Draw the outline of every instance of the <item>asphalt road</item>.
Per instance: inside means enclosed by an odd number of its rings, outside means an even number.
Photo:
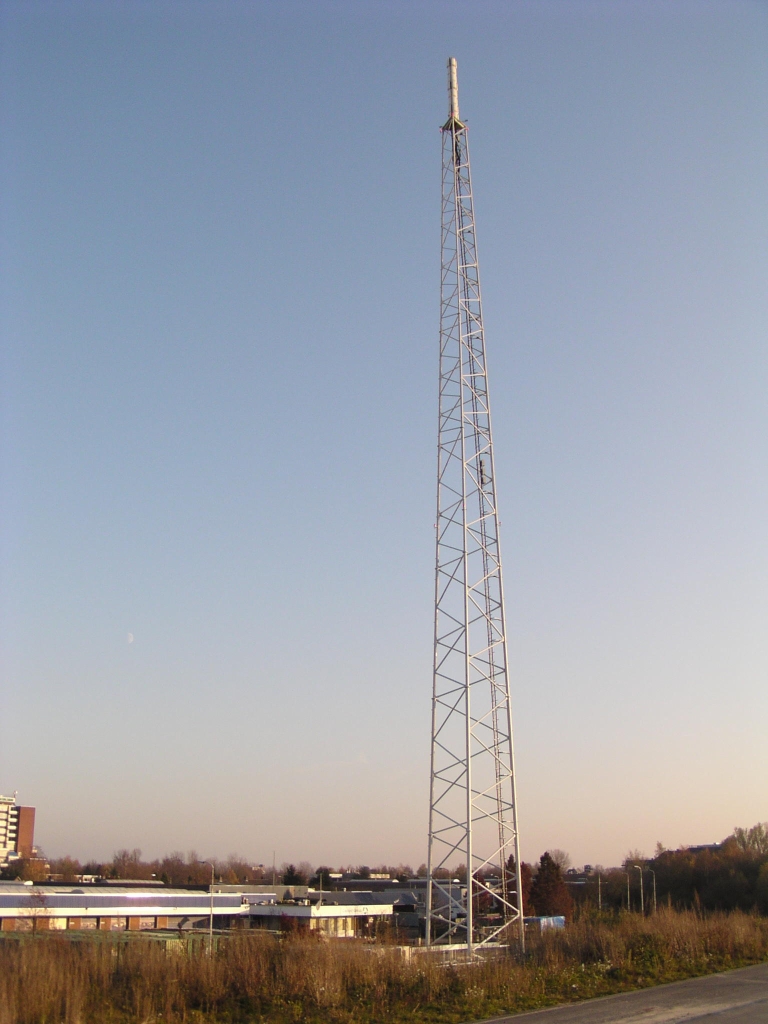
[[[660,986],[651,989],[600,998],[539,1011],[497,1018],[480,1024],[499,1024],[503,1022],[531,1024],[676,1024],[680,1022],[708,1024],[768,1024],[768,963],[756,966]]]

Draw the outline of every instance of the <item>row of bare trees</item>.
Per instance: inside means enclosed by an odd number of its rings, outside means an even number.
[[[751,828],[738,828],[721,843],[708,846],[668,850],[658,843],[654,857],[649,858],[637,851],[629,853],[620,868],[596,868],[574,892],[578,904],[616,911],[627,910],[649,912],[664,904],[680,909],[701,909],[710,911],[755,910],[768,915],[768,823],[759,823]]]
[[[575,907],[594,907],[609,911],[651,909],[665,903],[677,908],[700,908],[710,910],[757,910],[768,915],[768,823],[759,823],[751,828],[738,828],[719,845],[668,851],[659,844],[654,857],[648,858],[636,851],[630,853],[621,867],[593,870],[578,877],[568,870],[571,858],[561,850],[553,849],[542,856],[536,865],[521,864],[525,914],[571,916]],[[185,855],[177,851],[161,858],[144,860],[140,849],[118,850],[109,862],[81,862],[69,856],[47,861],[43,858],[16,861],[3,871],[2,877],[38,881],[50,878],[72,883],[86,876],[131,880],[156,880],[172,886],[205,885],[211,880],[210,861],[203,861],[194,850]],[[426,865],[420,865],[415,873],[409,864],[366,866],[314,866],[308,862],[284,863],[277,867],[253,863],[233,854],[225,860],[213,859],[215,878],[222,883],[281,883],[329,888],[335,875],[363,879],[382,874],[405,883],[413,876],[426,876]],[[466,883],[466,865],[460,864],[444,875]],[[506,871],[514,875],[514,863],[507,863]]]
[[[216,881],[227,884],[251,883],[330,886],[333,875],[343,874],[347,878],[367,879],[376,874],[404,880],[413,877],[413,869],[408,864],[369,866],[343,865],[339,867],[324,865],[316,867],[304,860],[295,864],[285,862],[278,866],[255,864],[240,856],[234,854],[223,860],[217,858],[202,860],[194,850],[186,854],[175,852],[157,859],[144,859],[140,848],[118,850],[108,862],[82,862],[70,856],[46,860],[42,855],[32,860],[22,859],[13,862],[0,874],[2,878],[42,881],[50,877],[63,882],[76,882],[87,876],[117,880],[157,880],[171,886],[202,885],[210,883],[212,862]]]

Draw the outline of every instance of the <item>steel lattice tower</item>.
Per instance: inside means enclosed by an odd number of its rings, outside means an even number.
[[[467,131],[459,116],[456,59],[448,60],[449,117],[442,129],[442,245],[439,415],[434,658],[426,942],[467,942],[469,952],[486,943],[524,939],[509,680],[492,436]],[[444,875],[463,860],[467,866],[466,895]],[[510,855],[514,857],[515,871],[505,869]]]

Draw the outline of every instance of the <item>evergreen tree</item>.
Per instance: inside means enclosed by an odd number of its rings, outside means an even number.
[[[289,864],[283,874],[282,880],[284,885],[302,885],[306,884],[306,879],[297,869],[294,864]]]
[[[533,872],[530,864],[523,861],[521,864],[521,880],[523,911],[524,915],[529,916],[534,916],[537,912],[534,906],[531,893],[531,889],[533,880]],[[515,858],[511,853],[506,863],[507,881],[508,886],[514,888],[516,881]]]
[[[537,914],[541,916],[563,915],[567,918],[571,916],[573,909],[573,901],[567,886],[562,877],[561,868],[546,851],[540,859],[538,870],[531,886],[531,900]]]

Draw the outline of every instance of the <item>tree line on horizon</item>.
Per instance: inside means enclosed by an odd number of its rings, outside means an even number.
[[[722,843],[667,851],[659,842],[653,858],[648,858],[638,851],[630,851],[620,867],[592,869],[586,872],[569,871],[569,856],[558,849],[544,854],[537,865],[520,864],[525,915],[562,915],[566,918],[590,910],[618,913],[622,911],[650,913],[660,906],[668,906],[679,910],[730,911],[738,910],[768,915],[768,821],[749,828],[738,827]],[[511,858],[507,870],[514,875],[514,863]]]
[[[653,911],[653,887],[655,875],[656,904],[681,909],[699,909],[710,911],[754,910],[768,915],[768,821],[749,828],[738,828],[720,844],[668,850],[659,843],[652,859],[636,852],[628,854],[620,868],[597,869],[585,878],[583,886],[573,886],[578,904],[612,910],[641,910],[640,897],[642,891],[644,912]]]
[[[642,891],[644,913],[653,909],[655,880],[655,904],[685,909],[757,911],[768,915],[768,821],[749,828],[737,828],[721,844],[670,851],[658,844],[652,859],[636,851],[629,853],[620,867],[590,869],[589,873],[572,871],[568,854],[555,848],[544,853],[536,864],[521,862],[523,905],[527,916],[563,915],[568,919],[587,908],[612,912],[640,910],[640,896]],[[65,883],[80,881],[84,875],[108,879],[158,881],[170,886],[207,885],[211,878],[211,860],[203,861],[194,850],[185,855],[177,851],[161,858],[144,860],[140,849],[117,851],[109,862],[83,862],[68,856],[47,860],[41,855],[34,859],[14,861],[0,873],[1,878],[40,881],[50,878]],[[255,865],[233,854],[225,860],[212,859],[216,881],[225,884],[262,884],[309,885],[317,888],[330,887],[333,873],[364,880],[374,875],[386,875],[401,882],[428,874],[426,864],[421,864],[415,872],[409,864],[369,866],[313,866],[309,862],[283,863],[278,867]],[[440,876],[466,882],[466,865],[458,864],[452,871],[442,870]],[[515,877],[513,858],[505,866],[510,881]]]
[[[141,849],[118,849],[110,861],[82,861],[69,855],[58,858],[47,858],[40,852],[36,858],[15,860],[0,872],[0,878],[36,881],[44,881],[50,877],[65,883],[75,882],[87,877],[131,881],[158,881],[171,886],[206,885],[211,882],[211,864],[216,882],[223,884],[243,884],[328,885],[331,881],[331,875],[341,873],[348,878],[368,879],[373,874],[385,874],[403,881],[414,876],[413,868],[406,864],[391,866],[343,865],[338,868],[326,865],[314,866],[304,860],[296,864],[285,862],[277,866],[254,864],[235,853],[224,860],[217,858],[201,859],[194,850],[186,854],[175,852],[156,859],[143,859]],[[426,877],[426,864],[417,869]]]

